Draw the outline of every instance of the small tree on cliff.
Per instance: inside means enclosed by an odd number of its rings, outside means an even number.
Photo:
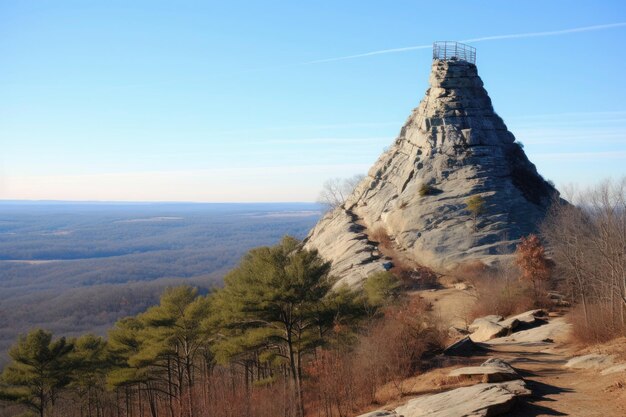
[[[544,284],[549,280],[551,273],[552,265],[545,255],[545,249],[536,235],[530,234],[528,237],[522,237],[518,245],[515,253],[516,257],[516,263],[521,270],[521,279],[532,283],[534,293],[536,298]]]
[[[466,200],[467,209],[471,214],[473,222],[473,227],[475,232],[477,229],[477,220],[478,216],[479,216],[485,212],[485,200],[479,195],[474,195]]]
[[[359,174],[349,178],[336,178],[328,179],[324,184],[316,202],[325,206],[329,210],[331,210],[342,205],[348,197],[355,189],[359,182],[363,180],[364,176]]]

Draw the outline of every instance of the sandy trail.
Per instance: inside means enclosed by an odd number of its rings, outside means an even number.
[[[509,416],[569,416],[592,417],[626,417],[626,388],[622,385],[626,380],[624,373],[603,376],[596,370],[571,370],[563,366],[574,354],[567,341],[568,326],[563,319],[556,319],[552,323],[534,329],[539,336],[537,341],[517,341],[514,334],[508,338],[489,344],[490,350],[489,355],[504,358],[522,374],[533,392],[533,396],[520,404]],[[541,342],[542,327],[560,326],[559,334],[553,343]]]
[[[498,338],[483,344],[489,351],[477,356],[475,361],[482,361],[489,357],[499,357],[508,362],[520,372],[533,392],[532,396],[520,402],[514,411],[505,415],[515,417],[565,416],[588,417],[626,417],[626,373],[622,372],[604,376],[597,370],[570,369],[563,367],[565,363],[574,356],[580,355],[570,341],[571,326],[563,317],[549,319],[547,324],[528,330],[514,333],[508,337]],[[431,302],[435,313],[453,325],[463,327],[466,315],[474,300],[470,292],[451,288],[433,291],[420,291],[419,295]]]

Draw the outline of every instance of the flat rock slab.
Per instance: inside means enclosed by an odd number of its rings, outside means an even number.
[[[407,417],[489,417],[503,414],[511,410],[517,398],[530,395],[530,391],[522,380],[491,384],[489,383],[460,388],[438,394],[422,396],[414,399],[395,410],[396,415]]]
[[[517,330],[528,329],[534,325],[546,323],[542,318],[547,318],[547,311],[540,309],[531,310],[508,318],[496,323],[504,327],[508,328],[513,331]]]
[[[619,364],[610,367],[601,371],[601,375],[607,375],[620,372],[626,372],[626,364]]]
[[[599,354],[590,354],[582,356],[576,357],[569,360],[564,366],[569,368],[578,369],[605,369],[610,367],[614,364],[613,357],[609,355]]]
[[[509,364],[498,358],[492,358],[479,366],[465,367],[453,370],[449,373],[449,377],[464,379],[477,379],[483,382],[501,382],[520,379],[522,378]]]
[[[473,342],[483,342],[508,334],[509,329],[503,327],[496,323],[488,321],[484,321],[479,324],[479,327],[469,336]]]
[[[513,333],[508,336],[490,340],[484,343],[490,345],[511,344],[522,345],[546,345],[550,344],[549,340],[553,341],[562,338],[570,332],[572,326],[563,318],[558,318],[552,320],[546,324],[529,329]]]

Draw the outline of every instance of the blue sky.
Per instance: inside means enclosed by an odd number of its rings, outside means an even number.
[[[543,175],[559,185],[571,183],[589,184],[610,176],[618,177],[626,174],[626,53],[626,4],[622,1],[350,1],[289,2],[285,1],[54,1],[2,0],[0,8],[0,199],[187,201],[313,201],[325,179],[364,173],[395,137],[412,109],[417,106],[427,87],[433,40],[475,40],[478,69],[495,107]]]

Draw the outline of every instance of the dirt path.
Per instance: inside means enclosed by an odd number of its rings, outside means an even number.
[[[625,375],[621,373],[603,376],[596,370],[573,370],[563,367],[574,354],[567,340],[570,326],[566,324],[564,318],[554,320],[549,324],[528,331],[523,335],[514,334],[501,340],[489,343],[490,351],[489,355],[503,358],[516,368],[524,377],[533,392],[533,396],[518,406],[515,412],[506,415],[510,416],[569,416],[592,417],[626,417],[626,388],[623,384],[626,380]],[[554,343],[541,342],[547,337],[554,338]],[[553,329],[542,329],[542,327],[553,327]]]
[[[505,415],[515,417],[564,416],[589,417],[626,417],[626,372],[602,376],[598,370],[585,370],[564,368],[565,363],[574,356],[580,355],[570,342],[571,327],[563,317],[550,319],[548,324],[493,340],[483,344],[489,351],[474,360],[483,361],[489,357],[499,357],[511,364],[520,372],[533,392],[532,396],[519,404],[514,411]],[[467,311],[475,300],[469,291],[452,288],[433,291],[420,291],[419,295],[432,302],[435,313],[452,325],[462,328]]]
[[[476,300],[472,292],[468,290],[461,290],[454,288],[447,288],[435,290],[422,290],[413,292],[412,294],[418,295],[433,305],[433,314],[441,320],[441,322],[446,323],[451,326],[464,329],[472,322],[469,319],[472,307]]]

